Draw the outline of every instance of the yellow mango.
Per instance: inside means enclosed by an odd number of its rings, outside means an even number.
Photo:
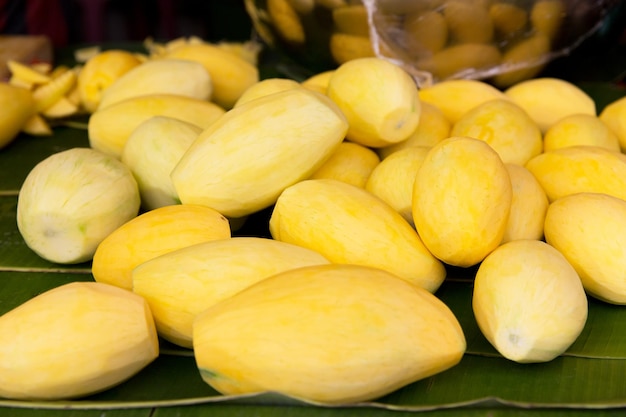
[[[471,74],[472,77],[477,78],[481,74],[487,74],[500,64],[502,56],[498,48],[494,45],[481,43],[462,43],[460,44],[454,44],[443,49],[430,56],[417,60],[415,66],[421,70],[430,72],[438,82],[445,80],[463,78]]]
[[[34,102],[31,92],[25,88],[13,86],[6,83],[0,83],[0,106],[2,110],[0,113],[0,150],[13,141],[24,126],[34,113]]]
[[[519,240],[503,244],[487,256],[479,267],[475,277],[472,304],[475,317],[481,331],[489,341],[505,358],[519,363],[548,362],[565,352],[575,341],[583,330],[587,319],[588,309],[586,294],[577,273],[562,253],[544,242],[536,240]]]
[[[302,86],[324,94],[326,94],[328,82],[334,71],[335,70],[330,70],[315,74],[304,80],[301,83]]]
[[[506,98],[503,92],[488,83],[479,80],[460,79],[456,80],[446,80],[421,89],[419,91],[419,96],[421,101],[432,105],[441,110],[450,123],[456,123],[464,114],[480,104],[493,99],[497,99]]]
[[[533,158],[526,164],[526,168],[536,177],[551,202],[568,195],[583,192],[595,192],[608,194],[619,198],[626,199],[626,156],[618,152],[614,152],[598,146],[584,146],[580,145],[556,149],[545,152]]]
[[[40,84],[45,84],[51,81],[51,77],[44,72],[39,71],[35,68],[29,65],[10,59],[6,63],[6,64],[11,74],[11,82],[19,80],[20,84],[25,85],[32,86]]]
[[[198,62],[178,59],[161,59],[148,61],[131,69],[120,76],[103,92],[98,109],[104,108],[110,105],[132,97],[154,94],[175,94],[202,100],[210,100],[212,92],[212,80],[204,66]]]
[[[543,239],[543,232],[545,217],[549,202],[546,193],[532,173],[526,168],[517,164],[511,164],[509,163],[505,165],[511,181],[512,189],[512,194],[511,207],[507,225],[501,244],[514,240],[530,239],[539,240]]]
[[[93,257],[92,268],[92,273],[96,281],[117,286],[128,290],[132,289],[132,271],[137,265],[156,257],[181,248],[212,240],[230,238],[231,234],[228,220],[217,211],[209,207],[183,204],[161,207],[144,213],[125,223],[110,233],[98,246]]]
[[[448,264],[461,267],[469,267],[479,263],[500,244],[506,230],[512,199],[512,185],[506,168],[496,151],[483,141],[467,137],[451,137],[434,146],[427,155],[416,175],[413,190],[412,213],[416,229],[424,244],[435,257]]]
[[[379,164],[380,159],[377,153],[370,148],[348,141],[343,141],[335,151],[309,178],[314,179],[327,178],[336,179],[363,188],[365,185],[372,171]]]
[[[443,15],[446,21],[451,40],[456,43],[488,43],[492,41],[494,33],[494,27],[491,18],[487,9],[467,1],[450,0],[445,2],[443,6]]]
[[[493,22],[495,32],[502,38],[510,38],[519,34],[525,27],[529,20],[528,13],[524,8],[516,4],[503,1],[499,1],[488,7],[489,15]]]
[[[522,81],[506,89],[504,94],[528,113],[531,118],[535,121],[543,133],[556,122],[566,116],[579,113],[583,114],[596,115],[595,103],[591,97],[579,87],[565,80],[546,77]]]
[[[72,148],[51,155],[40,162],[29,172],[20,190],[17,207],[17,226],[26,244],[41,257],[52,262],[66,264],[78,263],[91,260],[99,244],[113,231],[131,219],[137,216],[140,204],[140,197],[136,182],[130,170],[122,163],[111,156],[89,148]]]
[[[390,272],[416,285],[435,293],[447,274],[443,264],[428,251],[411,225],[392,207],[366,190],[337,180],[328,179],[305,180],[289,187],[278,198],[271,215],[269,226],[272,237],[277,240],[302,246],[317,251],[334,263],[348,263],[379,268]]]
[[[282,40],[291,44],[303,44],[306,39],[306,34],[302,23],[297,13],[291,5],[290,0],[267,0],[267,11],[270,19]]]
[[[0,397],[24,400],[53,400],[77,398],[100,392],[122,383],[136,374],[157,358],[159,351],[157,335],[152,315],[145,300],[132,292],[104,284],[89,282],[74,282],[57,287],[38,295],[6,313],[0,317],[0,363]]]
[[[538,126],[521,107],[506,99],[494,99],[477,106],[462,116],[452,127],[450,136],[463,136],[470,137],[484,141],[496,151],[504,163],[514,163],[522,165],[541,153],[543,149],[542,134]]]
[[[49,83],[38,86],[32,92],[35,110],[37,112],[42,112],[48,109],[60,100],[73,89],[76,83],[77,76],[75,71],[66,71],[50,81]]]
[[[558,121],[547,130],[544,135],[543,144],[544,151],[548,151],[569,146],[598,146],[613,151],[620,152],[621,149],[618,136],[599,117],[587,114],[574,114],[565,117]]]
[[[329,81],[327,94],[338,106],[345,115],[349,124],[347,139],[365,146],[378,147],[389,145],[406,139],[418,126],[421,110],[417,86],[409,74],[398,66],[379,57],[355,59],[340,65],[334,72]]]
[[[375,57],[376,55],[369,37],[345,33],[334,33],[330,35],[329,48],[333,61],[340,65],[352,60],[369,57]]]
[[[535,32],[543,34],[554,40],[558,35],[567,16],[567,8],[565,3],[561,0],[538,0],[533,5],[530,12],[530,23]]]
[[[52,129],[47,121],[41,114],[35,113],[28,119],[22,127],[21,131],[27,134],[35,136],[49,136],[53,134]]]
[[[170,176],[171,172],[185,152],[202,131],[200,127],[171,117],[155,116],[141,123],[129,136],[124,146],[120,159],[131,171],[137,181],[142,202],[142,207],[147,210],[180,203]]]
[[[335,29],[338,32],[361,36],[369,37],[369,27],[367,11],[366,7],[362,4],[353,4],[343,7],[336,8],[332,10],[332,16]]]
[[[551,46],[549,38],[542,34],[536,34],[528,38],[522,40],[513,45],[504,52],[501,64],[501,72],[493,77],[492,82],[497,86],[501,88],[506,88],[525,80],[531,79],[539,74],[544,68],[550,52]]]
[[[626,97],[625,97],[612,101],[606,106],[605,106],[598,117],[604,123],[617,135],[622,152],[626,151]]]
[[[456,318],[444,303],[427,291],[404,281],[386,271],[357,265],[330,264],[298,268],[274,275],[246,289],[200,314],[193,323],[194,354],[202,378],[215,389],[225,394],[239,394],[272,391],[308,401],[327,404],[344,404],[375,399],[411,383],[451,368],[461,360],[466,347],[464,334]]]
[[[226,109],[231,108],[244,91],[249,87],[259,81],[259,71],[255,65],[238,55],[230,51],[208,43],[189,43],[173,49],[165,54],[163,58],[170,58],[196,61],[204,65],[211,78],[213,87],[212,96],[212,101]]]
[[[431,147],[417,146],[413,146],[399,150],[390,155],[378,164],[371,173],[365,186],[365,189],[380,198],[396,210],[410,224],[414,226],[412,215],[412,211],[413,189],[415,177],[425,158]]]
[[[452,125],[438,107],[426,102],[421,102],[421,111],[419,124],[416,130],[404,141],[388,146],[376,149],[379,156],[383,159],[395,152],[409,147],[418,146],[431,147],[442,140],[450,137],[450,133]]]
[[[256,237],[235,237],[228,239],[218,239],[180,249],[149,260],[137,266],[132,272],[132,290],[146,299],[153,314],[158,332],[163,338],[183,347],[192,348],[192,324],[197,315],[221,301],[260,281],[277,273],[300,267],[330,263],[322,255],[312,250],[271,239]]]
[[[242,217],[271,206],[286,187],[308,177],[327,160],[344,139],[348,126],[345,118],[335,104],[326,96],[301,87],[287,90],[256,99],[231,109],[210,127],[204,130],[185,153],[172,172],[171,177],[179,198],[183,203],[202,204],[213,208],[228,217]]]
[[[190,123],[205,129],[224,114],[226,110],[211,102],[183,96],[170,94],[152,94],[154,95],[141,96],[130,98],[96,111],[89,118],[88,127],[89,143],[92,148],[114,156],[120,158],[127,140],[134,130],[143,122],[155,116],[162,116],[174,118]]]
[[[545,236],[546,242],[558,249],[570,262],[578,274],[587,293],[596,298],[609,303],[622,305],[626,304],[626,282],[623,271],[626,267],[626,255],[624,251],[626,244],[626,201],[616,197],[601,193],[592,193],[584,192],[563,197],[551,203],[546,214],[545,227]]]
[[[407,50],[408,54],[416,58],[422,57],[426,54],[438,52],[444,48],[448,41],[448,25],[444,16],[436,10],[429,10],[418,13],[410,14],[404,19],[403,28],[406,34]]]
[[[254,99],[274,93],[286,90],[287,89],[299,87],[300,83],[294,80],[285,78],[269,78],[259,81],[258,83],[254,84],[244,91],[236,102],[233,107],[240,105]]]
[[[142,63],[132,52],[116,49],[110,49],[112,50],[100,51],[93,55],[85,62],[78,75],[77,82],[79,93],[83,107],[90,113],[94,112],[98,107],[104,91],[116,80],[123,74]]]

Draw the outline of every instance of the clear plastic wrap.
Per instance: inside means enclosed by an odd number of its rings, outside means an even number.
[[[393,61],[411,73],[421,87],[443,80],[458,78],[491,80],[496,86],[505,87],[537,75],[549,61],[567,54],[598,29],[609,12],[621,0],[362,0],[367,11],[371,42],[376,55]]]
[[[421,87],[446,79],[456,78],[487,79],[495,85],[502,87],[536,76],[549,61],[567,54],[598,29],[617,5],[626,0],[245,0],[246,7],[257,32],[269,46],[281,50],[306,69],[319,72],[353,59],[366,56],[379,56],[394,61],[412,74]]]

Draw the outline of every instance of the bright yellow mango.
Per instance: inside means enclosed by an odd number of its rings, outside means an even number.
[[[560,251],[542,241],[534,240],[519,240],[501,245],[487,256],[478,268],[474,283],[472,306],[479,328],[492,345],[507,359],[520,363],[549,362],[567,350],[575,341],[585,326],[588,310],[586,294],[577,273]]]
[[[152,311],[159,335],[177,345],[192,348],[192,324],[197,315],[221,301],[266,278],[280,272],[305,266],[330,263],[321,254],[305,248],[271,239],[256,237],[235,237],[228,239],[216,239],[170,252],[142,263],[132,271],[132,290],[146,299]]]
[[[132,270],[138,265],[151,259],[184,247],[212,240],[230,238],[231,234],[228,220],[218,212],[208,207],[195,205],[173,205],[158,208],[144,213],[125,223],[108,235],[98,246],[93,257],[92,272],[95,280],[130,290],[132,286]]]
[[[34,103],[31,92],[27,89],[10,85],[6,83],[0,83],[0,107],[3,109],[0,113],[0,149],[6,146],[15,139],[29,118],[33,115],[34,109]]]
[[[337,149],[309,178],[313,179],[328,178],[340,180],[359,187],[364,187],[370,175],[380,161],[378,154],[370,148],[348,141],[343,141]]]
[[[626,201],[606,194],[582,192],[558,199],[549,205],[545,222],[545,241],[560,251],[572,265],[578,274],[587,293],[596,298],[612,304],[626,305],[626,281],[623,276],[626,265]]]
[[[35,400],[56,400],[82,397],[100,392],[122,383],[142,370],[160,355],[156,329],[151,313],[145,300],[132,292],[104,284],[89,282],[74,282],[46,291],[0,316],[0,396],[5,398]]]
[[[506,230],[512,199],[512,186],[506,167],[496,152],[485,142],[477,139],[465,137],[451,137],[434,146],[427,155],[416,175],[413,190],[412,213],[416,229],[426,247],[440,260],[453,266],[468,267],[480,263],[484,257],[499,245]]]
[[[308,401],[327,404],[344,404],[375,399],[413,382],[441,372],[454,366],[461,360],[466,348],[465,338],[457,319],[444,303],[427,291],[411,284],[386,271],[357,265],[331,264],[292,269],[265,279],[200,314],[193,324],[194,355],[202,378],[217,390],[225,394],[239,394],[273,391]]]
[[[411,225],[392,207],[364,189],[336,180],[329,179],[305,180],[289,187],[280,195],[274,207],[269,223],[271,235],[274,239],[306,247],[321,253],[333,263],[349,263],[374,267],[389,271],[410,282],[433,292],[440,286],[445,277],[446,272],[443,264],[428,251]]]
[[[555,149],[545,152],[533,158],[526,164],[526,168],[535,176],[545,191],[550,201],[553,201],[564,196],[581,192],[596,192],[603,193],[626,199],[626,156],[621,153],[608,150],[602,147],[581,145]]]

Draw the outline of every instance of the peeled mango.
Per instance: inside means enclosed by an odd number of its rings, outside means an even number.
[[[50,400],[77,398],[100,392],[122,383],[136,374],[158,357],[159,351],[157,334],[151,313],[144,299],[131,292],[109,285],[91,282],[72,282],[47,291],[14,308],[0,317],[0,396],[9,399]]]
[[[308,177],[326,161],[343,141],[349,125],[339,109],[327,96],[299,87],[261,97],[233,108],[202,132],[185,153],[171,173],[171,178],[181,202],[207,205],[230,217],[242,217],[271,206],[285,188]]]
[[[103,92],[98,108],[101,109],[128,98],[152,94],[175,94],[203,100],[209,100],[212,93],[212,83],[210,75],[201,64],[193,61],[170,59],[148,61],[137,66],[124,73]]]
[[[0,150],[6,146],[14,140],[22,129],[27,120],[31,117],[34,112],[34,103],[31,92],[27,89],[10,85],[6,83],[0,83],[0,107],[2,110],[0,113]]]
[[[479,328],[492,345],[506,358],[519,363],[549,362],[567,350],[581,333],[586,323],[588,310],[587,299],[582,283],[575,270],[562,253],[547,243],[537,240],[518,240],[503,244],[488,255],[478,268],[474,283],[472,306]]]
[[[622,305],[626,304],[626,282],[623,271],[626,267],[626,256],[623,251],[626,244],[626,200],[601,193],[583,192],[563,197],[551,203],[547,211],[544,229],[546,242],[558,249],[570,262],[580,277],[585,289],[591,296],[609,303]]]
[[[308,248],[321,253],[332,262],[355,264],[383,269],[400,277],[413,284],[435,293],[445,278],[446,272],[443,264],[429,252],[416,232],[406,220],[394,208],[364,189],[338,180],[330,179],[311,179],[296,184],[286,189],[279,197],[274,207],[269,224],[271,234],[274,239]]]
[[[105,237],[96,249],[92,263],[92,273],[96,281],[118,286],[130,290],[132,289],[132,270],[138,265],[151,259],[178,249],[212,240],[231,238],[231,232],[228,220],[218,212],[210,207],[194,205],[173,205],[162,207],[145,212],[125,223]]]
[[[428,291],[407,282],[388,272],[371,267],[341,264],[328,264],[293,269],[265,279],[206,310],[196,318],[193,325],[194,354],[202,379],[223,394],[238,394],[272,391],[310,401],[328,404],[341,404],[375,399],[411,383],[451,368],[461,360],[466,348],[465,337],[457,319],[444,303]]]
[[[310,249],[270,239],[258,237],[235,237],[228,239],[216,239],[170,252],[142,263],[132,271],[132,290],[146,299],[153,313],[159,334],[171,342],[187,348],[192,348],[192,324],[197,315],[221,301],[266,278],[280,272],[305,266],[330,263],[325,257]]]
[[[425,245],[435,257],[448,264],[461,267],[469,267],[479,263],[501,243],[507,227],[512,199],[512,185],[505,165],[495,150],[482,140],[466,137],[451,137],[440,142],[429,151],[416,175],[413,189],[412,212],[415,227]]]
[[[172,94],[151,94],[149,95],[129,98],[94,112],[89,119],[88,126],[89,143],[92,148],[114,156],[120,158],[127,140],[132,133],[141,123],[155,116],[162,116],[176,118],[204,129],[225,113],[224,109],[211,102],[194,98]]]
[[[136,182],[131,172],[123,163],[111,156],[89,148],[73,148],[52,155],[37,164],[29,173],[20,190],[17,207],[17,226],[26,244],[41,257],[52,262],[64,264],[80,263],[91,260],[100,242],[116,229],[137,215],[140,207],[140,196]]]

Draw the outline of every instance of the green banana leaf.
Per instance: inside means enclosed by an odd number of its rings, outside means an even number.
[[[534,364],[517,364],[502,357],[482,335],[473,316],[471,305],[473,279],[476,268],[449,268],[448,277],[436,294],[450,307],[461,323],[468,343],[466,355],[458,365],[442,373],[407,386],[373,402],[330,407],[272,393],[237,396],[222,396],[201,380],[190,350],[161,341],[161,356],[129,381],[96,395],[72,401],[30,401],[0,400],[0,416],[29,417],[86,417],[254,416],[344,417],[348,416],[379,417],[414,416],[561,416],[604,416],[624,414],[626,406],[626,307],[612,305],[590,298],[588,320],[579,338],[563,355],[548,363]],[[46,156],[69,148],[89,146],[85,127],[86,119],[78,119],[69,124],[56,126],[52,137],[19,136],[15,142],[0,152],[0,315],[46,290],[69,282],[93,280],[89,263],[74,265],[59,265],[43,260],[26,246],[17,228],[16,213],[19,190],[29,171]],[[626,53],[621,52],[616,55],[602,53],[613,58],[613,66],[596,62],[597,72],[590,71],[588,63],[577,72],[570,66],[565,70],[557,65],[548,71],[565,74],[564,78],[575,82],[595,99],[599,111],[608,103],[626,94],[620,83],[626,64]],[[291,62],[271,57],[264,61],[261,69],[262,77],[285,76],[304,78],[307,74]],[[267,223],[271,211],[267,209],[251,216],[236,234],[268,236]],[[69,51],[62,51],[61,59],[71,60]],[[139,50],[136,45],[125,49]]]

